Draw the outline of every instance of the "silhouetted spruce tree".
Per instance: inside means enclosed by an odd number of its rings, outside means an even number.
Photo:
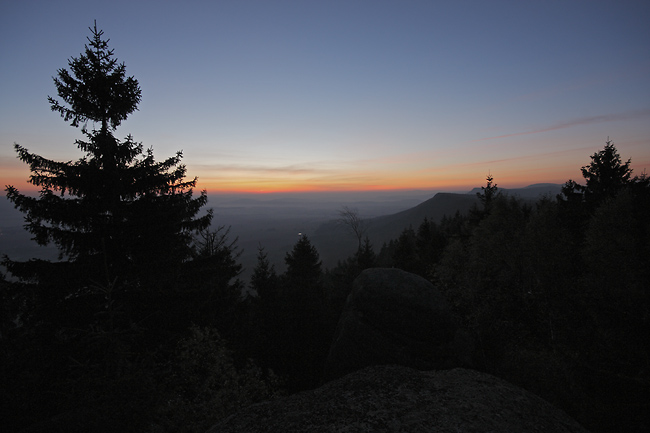
[[[199,211],[208,201],[205,192],[193,198],[193,190],[197,179],[185,180],[186,167],[180,163],[182,152],[161,162],[155,161],[152,149],[146,150],[129,135],[122,141],[114,136],[117,126],[136,110],[141,98],[141,90],[136,79],[126,76],[125,65],[118,63],[102,34],[95,24],[83,54],[68,61],[69,69],[60,69],[54,81],[60,100],[48,96],[51,108],[73,127],[80,127],[85,139],[76,141],[76,146],[86,154],[75,162],[59,162],[34,154],[16,143],[15,148],[19,158],[29,166],[32,173],[28,182],[41,189],[39,198],[22,194],[13,186],[6,186],[7,197],[25,216],[26,228],[40,245],[54,243],[59,249],[62,262],[56,265],[42,261],[21,263],[6,259],[2,262],[13,275],[22,279],[50,285],[59,280],[66,288],[58,294],[62,302],[71,292],[90,291],[90,279],[103,288],[116,281],[121,285],[137,286],[162,284],[170,281],[169,274],[190,256],[192,232],[206,228],[211,221],[211,212],[198,216]],[[68,268],[74,263],[74,270]]]
[[[21,325],[16,331],[11,367],[4,371],[3,384],[9,376],[19,377],[14,387],[5,389],[17,411],[24,411],[30,415],[16,422],[18,426],[51,418],[59,420],[61,430],[126,430],[144,431],[146,422],[143,418],[154,401],[148,369],[142,367],[150,349],[169,338],[158,330],[169,318],[181,296],[168,294],[178,288],[185,262],[192,259],[192,234],[209,226],[212,212],[198,215],[208,199],[205,192],[193,198],[196,179],[186,180],[180,152],[160,162],[155,160],[151,149],[146,150],[129,135],[123,141],[115,137],[115,130],[136,110],[141,98],[141,90],[136,79],[127,76],[124,64],[117,61],[102,32],[94,25],[83,54],[69,60],[67,69],[58,70],[54,82],[59,98],[48,97],[51,108],[84,135],[75,144],[84,154],[77,161],[60,162],[37,155],[16,143],[17,156],[30,167],[29,183],[41,189],[37,197],[23,194],[14,186],[6,186],[7,197],[25,216],[25,226],[39,245],[55,244],[61,253],[58,261],[33,260],[21,262],[5,257],[2,263],[19,282],[12,285],[13,299],[19,298]]]
[[[271,367],[276,371],[285,375],[288,389],[295,391],[315,387],[319,382],[331,339],[325,319],[326,309],[323,285],[323,275],[319,253],[304,233],[285,257],[287,268],[282,277],[282,287],[278,304],[278,329],[280,333],[278,348],[281,362]]]
[[[412,227],[403,230],[398,238],[394,243],[394,249],[392,252],[392,261],[395,267],[399,268],[408,272],[414,273],[419,275],[423,275],[422,264],[417,250],[416,239],[416,234]]]
[[[476,194],[482,205],[482,209],[475,205],[470,211],[470,222],[475,225],[488,215],[491,211],[493,202],[500,194],[496,183],[493,183],[494,177],[489,173],[486,178],[486,186],[481,187],[482,192],[477,192]]]
[[[638,177],[632,177],[631,160],[622,163],[619,153],[609,138],[602,150],[591,155],[591,163],[582,167],[581,172],[587,184],[582,185],[572,180],[567,181],[562,188],[562,193],[556,197],[560,208],[560,217],[571,234],[571,240],[577,252],[583,245],[585,233],[589,220],[600,205],[614,198],[626,189],[631,193],[644,195],[650,180],[644,176]],[[582,257],[576,257],[577,262],[581,261]],[[580,267],[584,267],[584,263]]]
[[[611,197],[615,195],[633,180],[631,177],[632,173],[630,166],[631,160],[629,159],[623,163],[617,150],[611,140],[608,140],[603,150],[595,153],[591,156],[592,161],[589,165],[581,167],[581,172],[586,182],[584,190],[586,201],[600,201],[607,197]]]
[[[496,197],[498,193],[498,189],[497,184],[493,184],[493,176],[489,173],[487,177],[486,176],[487,183],[485,187],[481,187],[482,191],[481,193],[477,193],[477,195],[486,208],[488,208],[492,200],[492,199]]]
[[[302,288],[306,290],[310,289],[314,289],[319,286],[322,273],[321,261],[318,252],[306,235],[301,235],[291,251],[286,254],[285,261],[287,268],[285,275],[289,285],[296,289]]]
[[[258,247],[257,263],[253,271],[250,282],[250,287],[255,291],[262,302],[267,303],[273,302],[277,298],[278,284],[278,277],[274,265],[269,262],[268,255],[262,246]]]
[[[647,182],[645,177],[632,177],[631,160],[622,161],[619,154],[612,141],[608,139],[603,150],[595,153],[591,156],[591,163],[581,168],[581,173],[587,184],[581,185],[572,180],[567,181],[563,187],[560,199],[568,202],[580,200],[585,202],[592,210],[605,199],[614,197],[622,190],[634,183]]]
[[[367,236],[366,236],[362,245],[358,252],[355,254],[356,262],[357,263],[359,272],[369,268],[375,267],[377,260],[377,256],[374,251],[372,244]]]

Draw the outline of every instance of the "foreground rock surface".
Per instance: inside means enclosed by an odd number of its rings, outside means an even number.
[[[329,383],[318,389],[297,394],[281,399],[252,405],[211,428],[208,433],[303,432],[462,432],[586,432],[583,428],[563,412],[537,396],[493,376],[466,369],[424,372],[402,366],[376,366],[366,368]]]
[[[440,291],[426,279],[399,269],[387,268],[372,268],[364,271],[357,277],[343,310],[325,367],[325,378],[330,380],[367,366],[394,364],[425,370],[444,369],[470,366],[467,361],[471,352],[467,342],[460,338],[456,321],[448,304]]]

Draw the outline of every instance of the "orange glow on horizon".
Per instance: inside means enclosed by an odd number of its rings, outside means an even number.
[[[441,191],[450,192],[467,191],[485,184],[486,173],[474,173],[470,176],[463,177],[459,176],[452,179],[431,179],[427,182],[420,179],[389,179],[385,182],[364,184],[343,183],[339,184],[335,182],[329,183],[318,180],[310,182],[285,182],[277,181],[273,182],[235,181],[223,181],[215,179],[208,181],[202,182],[200,176],[194,191],[198,192],[204,190],[210,195],[245,194],[280,194],[303,193],[338,193],[393,192],[418,190],[429,191]],[[503,173],[499,174],[499,170],[491,170],[495,183],[501,188],[514,188],[523,187],[536,183],[551,183],[562,184],[571,178],[580,183],[579,173],[573,176],[564,176],[559,173],[551,173],[551,176],[532,179],[531,172]],[[21,193],[33,194],[40,191],[40,187],[36,187],[28,182],[26,177],[15,177],[2,179],[3,188],[9,185],[16,187]]]
[[[419,179],[401,178],[396,176],[392,179],[386,179],[382,182],[341,182],[318,179],[303,181],[280,180],[266,181],[244,181],[214,179],[202,182],[200,177],[197,186],[197,190],[205,190],[212,194],[263,194],[286,193],[332,193],[394,191],[419,190],[447,190],[451,191],[467,189],[471,185],[470,189],[474,187],[474,181],[463,179],[439,180],[426,182]]]
[[[378,186],[364,187],[360,186],[355,188],[329,188],[319,187],[319,188],[303,186],[292,188],[289,187],[273,189],[248,189],[244,188],[236,189],[226,189],[206,188],[208,195],[250,194],[277,194],[322,193],[354,193],[377,192],[394,192],[414,190],[447,190],[451,191],[456,190],[462,190],[465,188],[461,187],[452,189],[431,187],[415,187],[411,188],[403,187],[390,187]]]
[[[570,179],[583,184],[580,168],[588,157],[580,156],[578,163],[572,158],[551,157],[537,155],[518,159],[514,165],[509,159],[463,163],[457,162],[437,166],[403,167],[390,167],[386,170],[361,168],[356,171],[335,170],[310,173],[273,173],[237,172],[221,173],[217,170],[189,168],[186,179],[198,177],[195,192],[205,190],[211,195],[242,194],[338,193],[391,192],[420,190],[427,191],[461,192],[484,186],[486,175],[490,172],[499,188],[518,188],[538,183],[564,184]],[[0,184],[4,187],[11,184],[21,192],[31,194],[38,193],[41,189],[29,183],[29,167],[13,163],[3,166]],[[633,175],[641,175],[648,164],[644,154],[636,163],[632,160]]]

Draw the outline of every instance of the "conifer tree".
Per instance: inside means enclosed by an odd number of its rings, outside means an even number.
[[[287,266],[286,276],[290,285],[299,289],[301,287],[311,287],[320,286],[320,281],[322,274],[321,261],[318,252],[306,235],[300,235],[299,239],[294,246],[291,252],[287,253],[285,257],[285,262]]]
[[[592,160],[590,164],[581,168],[581,172],[586,182],[585,189],[585,198],[588,200],[599,200],[606,197],[611,197],[617,193],[631,181],[632,169],[629,167],[631,163],[631,158],[623,163],[617,150],[611,140],[608,140],[604,148],[591,156]]]
[[[490,214],[495,199],[501,195],[496,183],[493,183],[494,179],[490,172],[486,177],[486,186],[481,186],[481,192],[477,192],[476,195],[483,207],[479,207],[476,203],[470,211],[470,224],[475,226]]]
[[[11,274],[23,280],[59,286],[58,300],[65,299],[71,292],[90,291],[93,284],[107,287],[118,281],[121,286],[152,287],[163,282],[171,282],[170,273],[190,257],[192,233],[208,226],[212,217],[211,210],[199,217],[199,211],[208,201],[204,190],[197,198],[192,195],[197,179],[185,180],[186,167],[180,163],[182,156],[181,152],[160,162],[155,160],[152,149],[146,150],[129,135],[123,141],[116,138],[115,131],[126,118],[135,111],[141,99],[141,90],[135,77],[127,77],[124,63],[118,63],[103,34],[94,24],[83,54],[68,61],[68,69],[59,69],[53,79],[59,99],[48,97],[51,108],[73,127],[80,128],[84,138],[76,141],[76,145],[85,155],[76,161],[58,162],[30,152],[18,144],[14,144],[19,159],[28,164],[31,172],[29,183],[41,189],[38,198],[23,194],[14,186],[6,186],[7,197],[25,216],[25,226],[39,245],[56,244],[60,253],[60,261],[56,263],[41,261],[18,262],[5,258],[3,262]]]
[[[394,243],[394,249],[392,252],[392,261],[395,267],[413,273],[421,275],[420,268],[420,263],[416,243],[416,233],[410,225],[408,228],[404,229],[400,235]]]
[[[365,237],[364,242],[361,248],[355,255],[356,261],[359,271],[361,271],[375,266],[377,261],[377,257],[373,249],[373,247],[368,237]]]
[[[278,328],[281,335],[278,346],[285,361],[275,368],[287,376],[287,388],[294,390],[303,390],[317,386],[329,346],[330,337],[325,318],[326,307],[323,290],[321,261],[317,250],[306,235],[302,234],[291,251],[286,254],[285,259],[287,269],[283,276],[284,285],[278,306],[282,314]]]
[[[134,112],[142,97],[137,79],[127,76],[124,63],[118,63],[103,34],[95,24],[82,54],[68,61],[68,68],[58,70],[54,82],[58,97],[48,97],[50,108],[83,134],[76,144],[83,155],[76,161],[61,162],[37,155],[16,143],[17,156],[31,168],[30,183],[41,190],[37,197],[22,193],[14,186],[6,186],[7,197],[24,215],[26,228],[40,246],[53,243],[61,252],[58,261],[34,260],[22,262],[6,257],[1,261],[13,278],[9,283],[0,274],[0,299],[8,301],[1,309],[2,336],[9,342],[1,355],[3,390],[7,411],[16,414],[8,429],[17,431],[36,424],[41,431],[150,431],[154,425],[152,417],[172,399],[163,403],[160,395],[171,370],[184,368],[182,360],[162,361],[191,320],[227,335],[235,335],[234,317],[242,316],[233,305],[239,301],[241,284],[235,279],[241,270],[236,249],[224,227],[209,232],[212,212],[200,212],[208,199],[205,191],[194,197],[197,178],[186,180],[181,152],[161,161],[155,160],[152,149],[145,149],[130,136],[118,140],[115,130]]]
[[[257,293],[258,297],[266,303],[274,301],[277,295],[278,285],[278,277],[274,265],[269,262],[268,255],[262,246],[258,247],[257,263],[254,269],[251,277],[250,286]]]
[[[645,182],[645,178],[632,177],[631,158],[624,163],[612,141],[608,139],[603,150],[592,154],[590,164],[582,167],[581,172],[587,184],[581,185],[572,180],[567,181],[563,187],[562,192],[564,196],[559,198],[568,201],[579,201],[583,200],[591,206],[597,205],[605,199],[613,197],[627,186],[634,183]]]
[[[487,182],[486,187],[481,187],[482,192],[477,194],[477,196],[481,201],[484,205],[485,211],[489,211],[489,207],[492,201],[498,194],[498,189],[497,184],[493,184],[494,177],[489,173],[486,178]]]

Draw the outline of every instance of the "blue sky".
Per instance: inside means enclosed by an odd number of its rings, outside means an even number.
[[[22,186],[30,171],[14,157],[13,142],[51,159],[74,160],[81,156],[73,141],[82,136],[48,108],[47,95],[56,96],[52,78],[69,58],[79,56],[95,19],[130,75],[139,80],[144,95],[138,111],[117,130],[118,138],[131,134],[162,159],[182,149],[189,176],[199,176],[199,188],[210,191],[347,190],[390,189],[463,190],[482,185],[489,171],[500,186],[510,187],[580,178],[579,168],[611,137],[624,159],[630,158],[638,175],[650,164],[650,2],[577,0],[547,1],[182,1],[0,1],[0,164],[2,183]]]

